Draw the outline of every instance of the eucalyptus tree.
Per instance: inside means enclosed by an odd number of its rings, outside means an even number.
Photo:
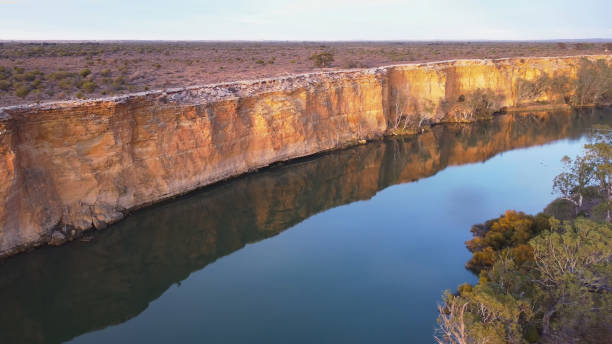
[[[579,156],[572,160],[570,157],[566,156],[562,160],[565,165],[564,171],[555,177],[553,181],[553,192],[556,192],[561,195],[561,199],[566,200],[574,204],[576,213],[578,214],[583,205],[584,199],[589,191],[589,187],[594,179],[594,167],[591,160],[584,156]]]

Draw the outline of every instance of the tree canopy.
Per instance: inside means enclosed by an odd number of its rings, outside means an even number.
[[[435,338],[438,343],[460,344],[479,343],[605,343],[612,337],[612,229],[611,218],[612,190],[612,132],[609,128],[598,127],[593,129],[583,154],[574,159],[564,158],[565,170],[553,180],[553,191],[574,206],[573,216],[563,223],[552,216],[541,213],[534,216],[511,210],[499,217],[472,227],[473,239],[466,242],[466,246],[474,254],[465,267],[480,275],[477,285],[462,284],[456,293],[446,292],[439,308],[439,325]]]

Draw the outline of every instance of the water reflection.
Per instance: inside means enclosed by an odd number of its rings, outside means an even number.
[[[542,144],[562,138],[580,137],[593,123],[612,122],[609,113],[595,110],[583,113],[538,113],[500,116],[494,120],[468,126],[456,125],[438,126],[420,136],[386,140],[331,153],[269,169],[197,192],[180,199],[137,212],[125,220],[99,233],[89,242],[76,242],[57,248],[45,248],[7,260],[0,267],[0,343],[61,342],[82,334],[123,322],[139,314],[173,284],[178,283],[220,257],[230,254],[247,244],[273,236],[315,214],[337,206],[369,198],[388,186],[428,177],[449,166],[483,161],[501,152],[516,148]]]

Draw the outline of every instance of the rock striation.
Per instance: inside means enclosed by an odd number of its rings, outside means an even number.
[[[392,66],[361,70],[307,74],[282,78],[220,84],[142,93],[113,98],[41,104],[0,109],[0,256],[7,256],[45,243],[60,244],[77,236],[85,230],[102,228],[121,219],[131,210],[278,162],[305,156],[380,137],[398,130],[416,130],[426,123],[473,121],[504,109],[519,109],[535,105],[564,106],[569,95],[551,88],[527,93],[520,87],[545,75],[565,78],[567,82],[577,80],[582,60],[611,62],[612,56],[588,56],[582,57],[471,60]]]

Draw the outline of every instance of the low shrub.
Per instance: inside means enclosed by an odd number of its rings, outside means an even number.
[[[31,90],[30,86],[26,85],[22,85],[17,87],[16,86],[15,95],[19,97],[24,98],[31,92]]]
[[[84,69],[82,70],[81,70],[79,74],[84,78],[91,74],[91,70],[89,69]]]
[[[445,99],[439,104],[437,117],[441,118],[445,121],[450,122],[470,122],[478,120],[490,118],[493,114],[501,109],[501,97],[490,90],[486,89],[476,89],[475,91],[460,95],[456,98]]]
[[[334,56],[332,53],[328,52],[325,52],[321,53],[316,53],[312,55],[309,59],[313,61],[314,66],[319,68],[326,67],[331,67],[331,66],[334,61]]]
[[[89,80],[82,83],[81,88],[83,90],[86,92],[90,93],[94,91],[98,86],[94,81]]]
[[[11,86],[11,82],[10,82],[6,80],[0,80],[0,91],[7,91],[9,90]]]
[[[64,71],[59,71],[50,74],[49,77],[50,80],[60,80],[75,76],[74,75],[74,73],[72,73]]]
[[[12,74],[11,70],[8,68],[1,66],[0,67],[0,80],[5,80],[11,78]]]

